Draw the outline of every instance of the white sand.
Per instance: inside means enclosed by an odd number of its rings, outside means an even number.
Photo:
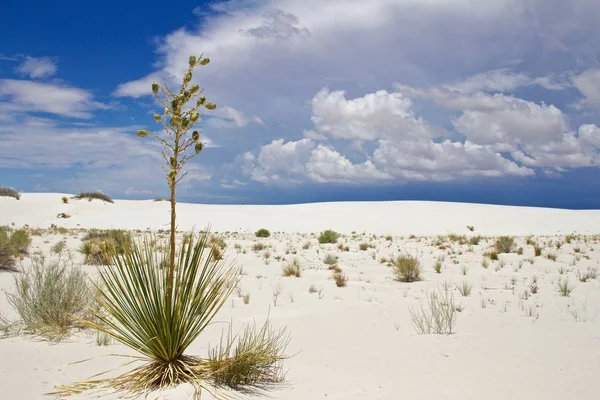
[[[600,392],[600,281],[580,282],[577,276],[591,268],[600,268],[600,237],[582,237],[557,249],[555,243],[564,241],[564,233],[600,234],[600,211],[578,211],[433,202],[373,202],[315,204],[284,206],[220,206],[180,204],[178,210],[179,229],[203,228],[210,222],[214,231],[224,232],[229,245],[227,257],[242,265],[246,273],[240,284],[242,293],[251,294],[248,306],[235,293],[218,316],[218,321],[233,321],[236,330],[255,319],[260,323],[269,315],[275,327],[287,326],[292,337],[288,353],[299,353],[284,364],[289,370],[286,385],[269,393],[272,398],[291,400],[334,399],[344,400],[373,399],[597,399]],[[56,384],[70,383],[119,366],[124,360],[105,356],[111,354],[134,354],[122,345],[98,347],[92,334],[79,332],[65,342],[53,345],[24,335],[0,340],[0,399],[38,400]],[[0,197],[0,225],[42,227],[57,226],[91,228],[168,229],[168,202],[115,200],[115,204],[70,200],[70,204],[61,204],[62,194],[25,194],[19,201]],[[450,281],[453,288],[464,281],[473,284],[472,295],[462,298],[455,288],[455,299],[463,306],[453,335],[417,335],[412,327],[409,309],[423,301],[425,292]],[[435,235],[450,233],[477,235],[515,234],[524,254],[501,254],[504,267],[494,260],[486,270],[481,266],[482,254],[494,244],[491,238],[473,247],[448,242],[449,249],[438,249]],[[422,263],[424,281],[412,283],[395,282],[391,269],[378,260],[402,253],[416,255]],[[349,278],[348,287],[337,288],[322,260],[328,252],[339,256],[339,264]],[[336,245],[318,245],[314,234],[327,227],[346,234],[340,241],[350,247],[350,252],[341,252]],[[190,354],[205,355],[209,344],[217,342],[225,323],[212,326],[189,350]],[[302,278],[285,278],[280,275],[284,261],[275,261],[275,256],[297,257],[304,268]],[[13,290],[13,274],[0,273],[0,313],[14,319],[4,292]],[[49,250],[63,235],[35,236],[30,252]],[[557,254],[557,261],[535,256],[523,237],[533,233],[545,252]],[[147,397],[178,400],[188,399],[190,390],[187,386]],[[558,279],[567,279],[575,288],[570,297],[560,297],[555,288]],[[270,245],[270,262],[266,265],[263,251],[255,254],[250,248],[256,241]],[[81,240],[68,234],[67,244],[76,262],[82,258],[76,250]],[[538,277],[539,292],[522,299],[534,275]],[[251,233],[261,227],[272,230],[272,238],[258,240]],[[432,267],[439,256],[444,256],[442,274],[436,274]],[[282,286],[277,306],[273,306],[273,287]],[[360,252],[358,245],[363,242],[372,243],[376,248]],[[56,219],[59,212],[71,213],[71,219]],[[312,284],[321,291],[321,295],[307,292]],[[237,253],[233,244],[240,244],[248,253]],[[90,394],[71,397],[75,399],[94,399]],[[394,234],[392,243],[379,235]],[[313,244],[308,250],[301,249],[308,240]],[[468,232],[466,225],[474,225],[475,233]],[[91,274],[96,268],[84,266]]]

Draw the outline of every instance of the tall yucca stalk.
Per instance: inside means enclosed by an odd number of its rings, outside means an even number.
[[[189,132],[198,121],[200,108],[215,109],[215,105],[206,101],[198,85],[190,85],[194,68],[209,64],[209,59],[190,56],[188,68],[178,95],[165,86],[161,88],[157,83],[152,83],[152,92],[164,107],[164,114],[154,114],[154,119],[163,125],[164,133],[158,134],[143,130],[136,131],[140,137],[154,136],[162,144],[162,154],[167,166],[165,170],[171,194],[171,215],[169,245],[166,253],[159,253],[152,246],[152,238],[135,243],[122,254],[113,252],[110,256],[114,265],[100,267],[99,302],[101,306],[95,314],[95,319],[86,323],[143,355],[134,359],[145,363],[119,377],[81,382],[71,386],[62,386],[53,394],[64,396],[92,389],[109,388],[137,393],[173,386],[184,382],[192,384],[200,395],[200,388],[226,386],[238,389],[262,388],[282,381],[280,362],[289,339],[283,330],[273,333],[266,323],[262,330],[245,330],[235,346],[231,336],[205,359],[183,353],[211,322],[238,283],[239,270],[232,265],[225,266],[211,249],[208,231],[193,235],[182,244],[176,258],[176,185],[186,175],[181,171],[186,162],[201,152],[202,146],[199,131]],[[185,153],[192,145],[194,149],[193,155]],[[190,101],[194,106],[184,109]]]
[[[154,120],[163,126],[165,135],[156,134],[146,130],[138,130],[137,135],[141,137],[153,136],[162,144],[161,154],[166,164],[167,182],[170,189],[170,237],[169,241],[170,251],[170,258],[168,263],[169,273],[167,280],[167,296],[170,300],[173,289],[175,266],[176,230],[176,185],[188,172],[181,173],[186,162],[200,153],[203,147],[199,131],[193,130],[190,136],[189,132],[200,119],[199,109],[204,108],[213,111],[217,105],[206,101],[206,97],[201,95],[203,90],[196,84],[189,86],[192,79],[194,69],[198,66],[204,66],[209,64],[210,58],[190,56],[188,69],[185,74],[178,94],[173,92],[164,84],[161,88],[157,82],[152,82],[152,91],[155,97],[164,107],[163,114],[154,114]],[[194,149],[193,154],[185,153],[192,145]],[[190,108],[184,109],[189,103],[193,104]]]

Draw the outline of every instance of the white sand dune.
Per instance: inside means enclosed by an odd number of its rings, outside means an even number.
[[[248,305],[235,293],[218,315],[218,321],[187,352],[205,356],[209,345],[217,343],[226,322],[232,321],[236,330],[255,319],[260,324],[268,315],[275,327],[286,326],[292,338],[287,352],[296,356],[286,361],[287,385],[269,392],[269,398],[291,400],[343,400],[446,399],[450,400],[563,399],[597,399],[600,392],[600,280],[579,281],[581,274],[600,267],[600,237],[582,236],[566,244],[564,233],[600,234],[600,211],[580,211],[434,202],[369,202],[292,205],[288,206],[208,205],[178,204],[179,229],[210,225],[228,241],[227,257],[243,266],[244,272],[239,292],[251,296]],[[97,347],[93,333],[77,332],[67,341],[55,345],[23,335],[0,340],[0,398],[10,400],[38,400],[57,384],[68,384],[120,366],[125,361],[108,355],[133,353],[121,344]],[[168,202],[114,200],[115,204],[70,200],[70,204],[61,204],[62,194],[24,194],[20,200],[0,197],[0,224],[47,228],[51,225],[88,228],[168,229]],[[426,293],[448,283],[462,308],[453,335],[417,335],[412,327],[410,309],[424,303]],[[435,235],[449,233],[476,235],[515,234],[524,254],[503,254],[484,269],[481,258],[495,243],[490,237],[473,246],[445,240],[442,246]],[[405,283],[394,280],[392,269],[379,261],[404,253],[419,257],[423,270],[421,282]],[[77,251],[82,234],[48,234],[33,237],[30,253],[40,251],[49,255],[51,246],[64,238],[76,264],[83,259]],[[347,287],[336,287],[323,260],[327,253],[335,254],[349,279]],[[18,317],[6,301],[5,293],[14,290],[13,273],[0,273],[0,312],[10,318]],[[319,245],[314,234],[327,227],[346,234],[339,240],[351,249],[342,253],[335,244]],[[189,400],[191,388],[183,386],[161,393],[153,393],[148,399]],[[282,277],[282,266],[296,257],[304,269],[301,278]],[[558,295],[556,283],[567,280],[574,289],[569,298]],[[531,234],[544,250],[537,258],[524,237]],[[473,285],[471,296],[462,297],[456,288],[464,282]],[[258,240],[251,232],[266,227],[274,236]],[[270,247],[255,254],[251,246],[258,241]],[[440,258],[444,266],[438,275],[431,266]],[[532,294],[530,286],[534,276],[538,279],[539,291]],[[71,397],[76,400],[96,398],[92,393]],[[55,218],[60,211],[72,215],[68,220]],[[361,252],[359,243],[370,243],[374,247]],[[274,306],[274,290],[279,286],[282,290]],[[94,266],[82,266],[93,275]],[[29,268],[29,258],[24,259],[23,268]],[[467,230],[466,225],[475,226],[475,233]],[[318,293],[308,293],[312,284]],[[395,235],[391,242],[383,234]],[[556,255],[556,262],[544,256]],[[208,393],[202,400],[213,399]]]
[[[330,228],[343,233],[358,232],[400,235],[431,235],[466,232],[466,225],[474,226],[477,233],[485,235],[547,235],[565,233],[595,234],[600,232],[600,210],[570,210],[461,203],[414,201],[395,201],[391,202],[341,202],[288,205],[209,205],[178,203],[178,229],[187,230],[194,228],[202,229],[210,223],[214,232],[254,230],[267,226],[271,231],[306,233]],[[14,224],[46,228],[53,224],[67,227],[137,229],[168,229],[169,217],[169,202],[118,200],[113,204],[98,201],[70,200],[69,204],[62,204],[61,197],[72,195],[55,193],[25,193],[20,200],[0,197],[0,225]],[[63,212],[70,214],[72,218],[65,220],[57,220],[56,215]]]

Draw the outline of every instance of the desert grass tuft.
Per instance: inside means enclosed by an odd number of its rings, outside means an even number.
[[[348,279],[347,275],[339,269],[339,270],[334,271],[333,276],[332,274],[335,283],[337,287],[344,287],[347,285]]]
[[[471,294],[472,288],[472,284],[463,281],[457,288],[459,292],[463,297],[467,297]]]
[[[568,281],[568,279],[562,280],[562,279],[557,282],[557,288],[556,286],[557,291],[561,296],[565,297],[569,297],[573,290],[574,290],[574,286],[570,285]]]
[[[427,304],[421,303],[419,307],[410,309],[411,319],[414,328],[417,334],[452,334],[456,323],[458,310],[459,306],[456,305],[452,291],[448,285],[431,292],[427,293]]]
[[[83,192],[79,194],[72,197],[75,199],[80,200],[86,199],[90,202],[93,200],[101,200],[105,202],[111,203],[115,203],[114,202],[111,197],[105,194],[98,192]]]
[[[55,260],[47,261],[44,256],[36,255],[31,259],[31,267],[23,271],[15,277],[15,288],[14,292],[7,293],[8,300],[12,307],[18,312],[25,331],[29,333],[39,335],[52,340],[58,340],[66,336],[72,327],[81,326],[78,320],[88,316],[94,301],[94,296],[85,273],[60,257]]]
[[[337,264],[338,260],[338,257],[333,254],[327,254],[323,262],[327,265],[332,265]]]
[[[509,253],[513,252],[515,246],[515,242],[513,237],[507,236],[500,236],[495,243],[495,248],[498,254],[499,253]]]
[[[283,276],[286,277],[290,277],[292,276],[297,277],[301,277],[302,271],[299,261],[296,257],[294,259],[287,262],[286,264],[283,268]]]
[[[438,259],[434,265],[434,271],[439,274],[441,273],[442,267],[442,262],[439,260]]]
[[[133,242],[131,233],[123,230],[109,230],[105,231],[95,230],[90,230],[82,240],[83,242],[79,250],[84,256],[84,263],[92,265],[109,265],[114,255],[118,254],[122,254],[132,246]]]
[[[420,263],[416,257],[408,256],[399,256],[396,258],[391,260],[392,262],[392,266],[395,272],[396,276],[396,280],[404,282],[412,282],[422,280],[420,275],[421,271]]]

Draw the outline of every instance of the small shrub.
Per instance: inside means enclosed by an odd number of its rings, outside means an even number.
[[[367,250],[372,246],[368,243],[360,243],[359,245],[359,249],[362,251],[365,251]]]
[[[64,196],[61,199],[64,204],[68,204],[69,200],[68,197]]]
[[[442,262],[438,260],[434,265],[434,271],[439,274],[441,273],[442,266]]]
[[[517,252],[518,255],[523,255],[524,250],[523,247],[519,247],[516,252]]]
[[[557,257],[555,253],[548,253],[546,256],[546,258],[552,261],[556,261]]]
[[[386,235],[385,238],[386,241],[393,241],[393,236],[391,235]]]
[[[309,287],[309,292],[310,294],[317,293],[318,291],[318,290],[314,284]]]
[[[85,273],[60,259],[47,263],[43,256],[34,256],[32,260],[31,268],[15,277],[15,291],[7,294],[8,301],[18,313],[27,332],[41,335],[50,339],[59,339],[65,336],[71,328],[77,326],[77,318],[83,318],[87,316],[94,299],[93,293],[88,284],[88,279]]]
[[[262,243],[256,243],[250,248],[255,252],[259,252],[265,249],[266,247],[266,245]]]
[[[300,263],[299,265],[299,260],[295,258],[291,261],[288,261],[284,267],[283,268],[283,276],[288,277],[293,276],[297,277],[301,277],[301,272],[302,274]]]
[[[542,252],[542,247],[537,244],[535,244],[534,247],[534,253],[536,257],[539,256],[541,256]]]
[[[461,267],[461,271],[462,275],[467,275],[468,271],[468,267],[466,265],[462,265]]]
[[[257,237],[262,238],[267,238],[271,235],[269,230],[262,228],[255,233],[256,238]]]
[[[474,236],[469,239],[469,244],[474,245],[478,245],[482,239],[481,236]]]
[[[51,252],[57,254],[58,254],[62,252],[65,249],[66,245],[65,241],[62,241],[62,240],[58,242],[53,246],[52,245]]]
[[[16,254],[27,254],[28,248],[31,242],[31,239],[27,231],[23,229],[18,229],[13,232],[10,236],[10,241],[13,248]]]
[[[124,252],[132,247],[133,243],[131,233],[123,230],[110,230],[104,231],[90,230],[82,240],[83,242],[79,250],[84,256],[84,263],[92,265],[107,265],[111,263],[113,254],[124,254]]]
[[[578,273],[578,277],[580,281],[584,283],[593,280],[597,278],[598,276],[597,268],[591,267],[589,267],[586,273],[580,274],[582,273]]]
[[[459,292],[463,297],[467,297],[471,294],[472,288],[472,284],[471,284],[467,282],[462,282],[457,288]]]
[[[455,304],[454,295],[447,284],[445,287],[427,294],[427,303],[425,306],[422,302],[418,309],[410,309],[411,319],[414,327],[417,334],[452,334],[457,318],[457,314],[459,307]]]
[[[338,246],[338,249],[343,252],[349,252],[350,250],[349,246],[345,245],[342,243],[341,242]]]
[[[494,251],[492,251],[484,253],[484,256],[489,258],[491,260],[498,260],[498,252]]]
[[[338,257],[332,254],[327,254],[325,258],[324,259],[324,264],[328,265],[332,265],[337,264],[338,260]]]
[[[337,287],[344,287],[346,286],[348,281],[348,277],[340,270],[333,273],[333,278]]]
[[[18,200],[20,200],[21,194],[17,191],[11,188],[7,187],[0,187],[0,197],[12,197]]]
[[[311,244],[310,242],[306,242],[302,247],[303,250],[308,250],[310,248]]]
[[[340,272],[343,270],[337,265],[330,265],[328,268],[328,270],[330,270],[334,272],[334,273],[336,272]]]
[[[86,199],[90,202],[95,199],[104,201],[110,203],[114,203],[114,201],[108,195],[98,192],[83,192],[79,194],[72,197],[78,200]]]
[[[495,243],[495,248],[498,254],[499,253],[511,253],[513,250],[515,245],[514,240],[514,238],[509,236],[500,236]]]
[[[337,242],[339,238],[339,234],[336,232],[332,230],[326,230],[322,232],[318,238],[319,243],[321,244],[325,244],[329,243],[333,244],[337,243]]]
[[[564,279],[566,280],[559,280],[557,283],[557,292],[562,296],[566,297],[570,296],[570,295],[574,289],[574,287],[569,284],[568,279]]]
[[[398,256],[397,258],[392,260],[392,267],[394,268],[396,275],[396,279],[403,282],[412,282],[421,280],[420,274],[421,272],[420,263],[416,257],[408,256]]]
[[[489,267],[489,263],[488,259],[484,257],[482,260],[481,264],[484,269],[487,269]]]
[[[8,238],[4,238],[0,231],[0,271],[16,271],[16,261],[14,255],[14,251],[12,246]]]

